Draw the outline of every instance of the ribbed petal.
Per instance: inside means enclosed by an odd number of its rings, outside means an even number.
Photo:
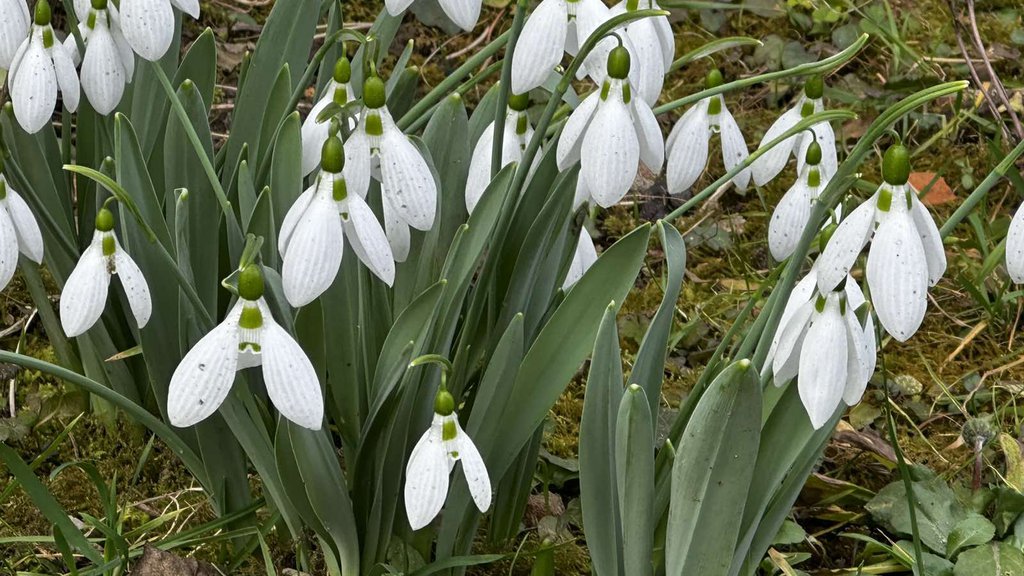
[[[385,197],[382,203],[382,212],[385,228],[385,232],[392,250],[393,256],[396,262],[404,262],[408,257],[411,244],[411,239],[409,227],[398,215],[394,207],[392,207],[390,200]]]
[[[725,104],[723,99],[721,111],[718,117],[724,165],[727,171],[731,170],[743,162],[748,157],[748,150],[743,136],[737,123]],[[746,188],[750,179],[750,171],[747,167],[731,179],[738,189],[742,190]]]
[[[205,335],[184,357],[172,376],[169,387],[167,412],[170,423],[178,427],[192,426],[211,415],[221,404],[230,390],[238,367],[238,324],[244,302],[240,299],[222,323]]]
[[[564,51],[568,22],[565,0],[543,0],[529,17],[524,25],[512,57],[511,84],[512,92],[516,94],[525,93],[541,85],[561,59]]]
[[[864,322],[862,346],[862,358],[864,362],[864,371],[869,381],[875,371],[877,359],[877,349],[876,336],[873,318],[872,314],[868,314]]]
[[[936,224],[926,208],[917,197],[916,191],[909,187],[906,193],[912,197],[912,205],[911,212],[914,224],[920,238],[927,263],[930,286],[934,286],[941,278],[947,266],[947,261],[940,233]]]
[[[675,45],[674,34],[668,19],[666,16],[659,16],[651,19],[654,25],[655,31],[657,35],[663,62],[663,70],[667,71],[674,60],[675,50]],[[652,9],[661,9],[656,2],[652,2]]]
[[[631,103],[631,112],[639,139],[640,147],[640,158],[644,165],[655,173],[660,173],[664,160],[665,151],[663,136],[659,125],[649,105],[642,100],[634,99]]]
[[[8,183],[6,202],[0,202],[0,211],[5,204],[11,219],[17,239],[17,247],[26,257],[37,263],[41,263],[44,255],[44,246],[41,231],[33,214],[27,204],[19,194],[11,188]]]
[[[81,70],[81,85],[93,108],[101,115],[107,115],[115,109],[123,95],[125,83],[125,71],[112,36],[104,23],[97,17],[97,24],[89,38]]]
[[[479,452],[468,435],[464,432],[456,419],[457,436],[456,440],[458,444],[459,459],[462,464],[463,472],[473,499],[478,509],[482,512],[486,512],[491,502],[491,485],[486,467]]]
[[[618,87],[613,85],[607,99],[598,106],[593,122],[584,137],[581,153],[581,170],[580,177],[584,178],[594,200],[601,206],[606,208],[614,205],[628,192],[636,176],[640,157],[640,147],[628,107],[622,100]]]
[[[572,210],[574,212],[579,209],[583,205],[592,201],[592,198],[583,178],[578,176],[575,190]]]
[[[703,100],[686,112],[673,129],[669,137],[667,156],[667,185],[670,194],[679,194],[689,189],[696,181],[704,170],[708,156],[708,145],[710,130],[710,121],[707,111],[707,101]]]
[[[826,121],[812,126],[812,132],[822,151],[822,158],[819,166],[824,180],[831,179],[836,173],[838,166],[837,154],[834,130]],[[804,133],[799,140],[799,145],[796,153],[798,170],[802,170],[805,163],[806,153],[812,141],[808,134]]]
[[[340,266],[343,252],[343,238],[341,220],[334,201],[330,196],[321,193],[316,195],[300,218],[289,239],[282,266],[282,282],[285,295],[289,303],[295,307],[305,306],[323,294],[333,282]]]
[[[135,54],[123,35],[119,24],[111,26],[111,33],[119,56],[120,62],[125,72],[125,79],[126,83],[131,83],[133,79],[135,67]],[[112,19],[114,13],[111,11]]]
[[[1013,281],[1019,283],[1024,283],[1024,204],[1015,213],[1009,227],[1006,242],[1006,263],[1007,271]]]
[[[318,115],[333,101],[333,80],[325,94],[313,107],[303,123],[301,129],[302,161],[302,172],[304,176],[310,174],[320,165],[322,148],[329,136],[330,128],[330,122],[317,122]]]
[[[874,225],[877,195],[874,195],[851,212],[839,225],[831,237],[826,247],[817,260],[818,278],[818,287],[823,292],[830,292],[848,275],[859,254],[871,236]]]
[[[406,481],[404,489],[405,506],[412,530],[418,530],[429,524],[437,515],[443,506],[447,495],[449,480],[448,458],[444,450],[442,440],[443,418],[435,414],[433,422],[417,443],[410,456],[406,469]]]
[[[295,201],[286,213],[280,229],[278,233],[278,249],[281,256],[285,256],[292,234],[294,233],[295,227],[313,199],[322,180],[318,178],[316,183],[305,190]],[[325,179],[324,185],[328,184]]]
[[[30,33],[30,21],[25,0],[0,0],[0,44],[0,69],[9,69],[20,46]]]
[[[55,43],[50,50],[57,83],[63,97],[64,106],[70,112],[76,112],[80,101],[80,81],[73,61],[70,54],[65,48],[63,44]]]
[[[343,170],[349,194],[356,194],[365,198],[368,191],[371,177],[371,160],[370,143],[365,131],[365,121],[366,113],[361,113],[358,127],[350,136],[344,145],[345,155],[345,165]]]
[[[758,187],[765,185],[777,176],[785,166],[796,143],[796,136],[792,136],[766,152],[752,163],[751,168],[753,180]],[[803,101],[802,97],[794,107],[789,109],[772,124],[766,132],[759,145],[760,148],[773,140],[797,124],[801,118],[801,107]]]
[[[607,21],[612,15],[608,7],[600,0],[578,0],[576,4],[576,15],[574,23],[576,41],[571,46],[566,41],[566,51],[574,55],[600,25]],[[577,72],[577,79],[581,79],[588,74],[592,76],[599,86],[606,78],[606,66],[608,54],[618,44],[613,37],[605,37],[596,45]],[[623,45],[632,53],[634,53],[628,35],[622,34]],[[629,76],[632,81],[638,81],[637,70],[631,69]]]
[[[24,52],[10,81],[10,96],[13,103],[15,115],[24,130],[29,133],[36,133],[48,123],[56,104],[57,80],[54,68],[54,64],[40,40],[34,37]]]
[[[419,230],[428,230],[432,227],[435,217],[437,197],[437,187],[426,161],[412,141],[393,124],[385,123],[380,146],[379,156],[382,179],[382,193],[388,196],[399,217],[409,225]]]
[[[815,429],[820,429],[832,416],[843,397],[846,385],[848,362],[848,349],[846,328],[842,316],[839,312],[837,302],[829,302],[822,313],[814,315],[800,353],[798,388],[801,400]]]
[[[146,280],[138,266],[124,250],[118,245],[114,257],[114,267],[117,275],[121,282],[137,325],[141,329],[147,325],[152,313],[152,304],[151,295]]]
[[[348,218],[344,223],[344,230],[349,242],[357,256],[374,274],[389,286],[393,285],[395,276],[395,262],[392,250],[385,233],[373,212],[363,199],[356,196],[348,197],[346,204],[348,212]]]
[[[124,37],[135,52],[144,59],[151,61],[159,60],[169,49],[175,32],[174,14],[170,2],[166,0],[122,0],[120,7],[120,15]]]
[[[323,396],[316,372],[307,355],[293,338],[269,316],[269,310],[261,306],[264,311],[264,323],[262,335],[262,370],[267,391],[273,404],[285,418],[307,429],[317,430],[321,428],[323,417]]]
[[[598,256],[593,241],[589,235],[585,228],[581,228],[579,237],[572,261],[562,287],[564,291],[568,291],[574,284],[580,280],[585,273],[596,261]]]
[[[628,25],[627,32],[632,46],[631,57],[632,68],[637,68],[637,83],[632,85],[637,95],[649,105],[655,105],[663,87],[666,68],[664,66],[662,53],[659,38],[652,19],[645,18],[632,22]],[[633,78],[630,74],[631,84]]]
[[[66,52],[74,65],[77,66],[81,64],[81,55],[78,49],[77,41],[73,34],[69,34],[65,39],[63,43]],[[87,25],[84,21],[79,23],[78,27],[80,35],[82,36],[83,42],[87,44],[89,36],[92,30]]]
[[[866,355],[869,351],[864,341],[868,336],[858,321],[852,307],[848,307],[847,312],[844,316],[848,347],[847,356],[848,360],[846,385],[843,394],[843,402],[849,406],[853,406],[859,402],[865,390],[872,373],[868,371],[869,365]],[[875,334],[870,334],[872,341]]]
[[[467,32],[472,31],[478,20],[481,9],[482,0],[439,0],[439,4],[444,12],[454,23]]]
[[[412,4],[413,0],[385,0],[385,5],[389,14],[393,16],[399,16]]]
[[[845,293],[847,297],[848,305],[852,310],[855,310],[861,306],[865,301],[863,293],[858,283],[850,276],[848,276],[845,285]]]
[[[200,9],[199,0],[169,0],[174,6],[194,19],[198,18],[200,14]]]
[[[73,4],[75,13],[78,20],[84,22],[87,20],[90,11],[92,7],[92,3],[91,0],[74,0]]]
[[[808,186],[805,177],[801,176],[785,194],[774,211],[770,221],[768,237],[770,250],[774,259],[781,262],[792,254],[808,222],[813,200],[811,190]]]
[[[491,179],[490,175],[493,143],[494,123],[488,125],[475,145],[470,162],[465,195],[467,211],[471,214]]]
[[[815,301],[809,301],[801,305],[792,315],[785,325],[780,325],[780,333],[778,343],[772,363],[772,367],[776,386],[781,386],[796,376],[799,368],[800,353],[807,331],[807,325],[814,311]]]
[[[875,311],[884,329],[900,342],[904,342],[916,332],[924,317],[927,305],[928,271],[924,250],[911,216],[904,208],[897,212],[895,197],[893,211],[883,218],[874,236],[867,263],[867,278]]]
[[[599,92],[593,92],[582,101],[576,109],[572,112],[563,128],[557,144],[556,155],[557,167],[562,171],[566,170],[579,160],[583,137],[591,123],[600,100]]]
[[[18,260],[19,245],[14,225],[8,212],[5,208],[6,202],[0,202],[0,290],[5,289],[16,271]]]
[[[102,255],[101,234],[97,232],[91,244],[83,253],[79,261],[67,280],[62,291],[60,301],[60,316],[63,329],[68,337],[74,337],[83,333],[95,324],[102,314],[105,306],[110,279],[110,275],[107,269],[107,259]]]

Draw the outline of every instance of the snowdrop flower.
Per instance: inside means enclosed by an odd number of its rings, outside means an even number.
[[[234,381],[236,372],[247,368],[261,366],[263,378],[271,401],[284,417],[301,426],[313,430],[320,429],[323,417],[323,399],[317,375],[308,357],[298,344],[273,318],[263,296],[263,278],[258,266],[250,263],[241,271],[238,284],[239,298],[222,323],[205,335],[184,357],[172,376],[168,394],[168,417],[173,426],[184,427],[194,425],[211,415],[224,401]]]
[[[782,170],[791,154],[796,157],[798,173],[802,171],[807,150],[811,143],[816,141],[822,149],[821,172],[824,179],[830,179],[836,172],[838,164],[834,130],[828,122],[821,122],[811,127],[811,132],[801,132],[788,138],[755,160],[750,167],[754,182],[759,187],[764,185],[776,177]],[[823,110],[822,96],[823,92],[823,79],[818,76],[808,80],[804,87],[804,93],[794,106],[777,119],[769,128],[762,139],[759,146],[764,146],[793,127],[802,119]]]
[[[76,64],[81,60],[81,86],[93,108],[101,115],[106,115],[115,109],[122,97],[126,83],[131,82],[134,71],[134,53],[121,33],[120,22],[117,9],[106,0],[92,0],[83,17],[80,13],[81,20],[78,27],[86,48],[85,58],[81,59],[75,38],[69,35],[63,45]],[[81,1],[76,2],[76,12]]]
[[[93,326],[102,314],[107,298],[111,277],[115,274],[119,277],[133,315],[140,330],[148,323],[152,310],[151,295],[146,281],[140,269],[120,245],[113,231],[114,225],[114,215],[106,208],[101,208],[96,216],[94,236],[91,243],[86,249],[64,285],[60,300],[60,317],[63,328],[68,337],[79,336]]]
[[[520,162],[526,147],[533,136],[534,132],[526,112],[529,105],[528,94],[518,94],[509,96],[506,119],[504,124],[502,154],[502,167],[514,162]],[[475,145],[471,159],[465,195],[467,211],[471,214],[491,181],[491,169],[494,133],[494,123],[490,122]],[[530,176],[537,169],[542,153],[537,153],[530,169]]]
[[[563,291],[567,291],[579,281],[590,267],[597,261],[598,255],[593,241],[585,227],[581,227],[580,233],[571,264],[562,286]]]
[[[618,45],[607,57],[607,78],[602,84],[601,90],[588,96],[573,112],[567,121],[557,144],[556,158],[559,169],[565,171],[579,160],[581,167],[578,183],[577,197],[591,198],[602,207],[609,207],[617,203],[629,190],[635,179],[641,161],[654,173],[660,172],[664,157],[664,146],[659,126],[650,107],[642,99],[633,98],[629,79],[630,57],[626,48]]]
[[[1015,213],[1010,224],[1007,236],[1005,253],[1007,271],[1013,281],[1017,283],[1024,283],[1024,206],[1021,206]]]
[[[346,181],[350,192],[364,198],[368,189],[372,171],[379,168],[379,174],[373,174],[381,183],[385,229],[395,260],[401,262],[407,258],[411,241],[409,227],[425,231],[432,227],[436,213],[437,188],[431,169],[421,152],[396,125],[385,104],[385,89],[383,81],[379,77],[373,76],[366,80],[363,93],[364,106],[359,115],[359,124],[345,144]]]
[[[698,102],[685,113],[677,123],[670,134],[666,145],[668,150],[667,173],[668,190],[672,194],[679,194],[689,189],[703,172],[707,162],[710,137],[717,132],[720,136],[724,165],[727,171],[742,163],[748,156],[747,146],[737,123],[727,108],[722,95],[716,95]],[[706,88],[713,88],[722,85],[724,81],[720,72],[716,68],[707,75]],[[745,189],[750,179],[750,169],[744,169],[731,180],[740,189]]]
[[[792,254],[808,222],[812,205],[827,184],[827,180],[823,179],[821,170],[822,150],[816,142],[812,142],[807,150],[805,163],[799,173],[797,180],[781,199],[771,217],[768,236],[770,250],[774,259],[781,262]]]
[[[625,25],[620,33],[625,35],[630,42],[624,44],[629,51],[635,66],[636,73],[630,75],[630,81],[639,97],[652,106],[656,103],[662,89],[665,76],[674,58],[675,46],[672,30],[666,16],[658,16],[631,21]],[[610,16],[643,9],[661,9],[654,0],[625,0],[612,7]]]
[[[432,424],[415,445],[407,465],[404,498],[408,519],[413,530],[418,530],[429,524],[437,515],[445,503],[449,486],[449,476],[457,461],[462,461],[462,467],[471,495],[479,510],[483,512],[489,508],[491,500],[491,486],[487,470],[478,450],[459,424],[453,396],[442,386],[435,398]]]
[[[14,189],[9,186],[2,172],[4,159],[0,154],[0,291],[5,288],[13,276],[17,266],[19,252],[37,264],[42,262],[44,247],[41,233],[35,218],[25,201]]]
[[[454,23],[467,32],[472,31],[478,20],[483,0],[437,0],[443,11]],[[415,0],[385,0],[385,5],[389,14],[393,16],[400,16]]]
[[[940,279],[946,268],[946,259],[939,231],[927,210],[919,200],[915,191],[908,183],[910,170],[909,153],[901,144],[889,148],[884,155],[882,173],[885,181],[871,198],[852,211],[838,226],[818,260],[818,287],[823,293],[832,290],[849,272],[863,247],[871,240],[867,264],[867,279],[874,309],[880,322],[887,332],[902,343],[915,333],[923,320],[927,304],[927,289]]]
[[[79,81],[72,58],[63,45],[56,41],[51,24],[51,10],[47,0],[39,0],[35,7],[34,22],[29,36],[23,40],[13,58],[8,77],[8,84],[16,118],[24,130],[29,133],[36,133],[47,124],[56,105],[58,87],[63,95],[65,108],[72,112],[76,111],[79,100]],[[14,17],[8,9],[2,18]]]
[[[322,159],[323,169],[313,185],[297,198],[283,220],[279,237],[279,250],[283,258],[282,275],[284,293],[289,303],[296,307],[304,306],[319,297],[332,284],[341,264],[346,236],[356,255],[373,273],[390,286],[394,281],[395,265],[391,249],[384,231],[370,207],[359,194],[350,194],[343,174],[344,152],[340,138],[334,134],[323,145]]]
[[[350,82],[351,76],[351,65],[347,57],[343,56],[336,61],[332,78],[323,94],[322,98],[314,105],[301,127],[302,149],[302,172],[304,176],[313,172],[320,163],[321,150],[330,135],[331,125],[330,121],[318,122],[318,117],[328,105],[332,102],[340,106],[347,104],[351,98],[352,90]]]
[[[176,32],[174,15],[172,5],[197,20],[200,11],[199,0],[123,0],[120,4],[120,12],[122,31],[127,42],[140,57],[150,61],[156,61],[163,57],[170,47]]]
[[[19,47],[29,34],[31,21],[29,10],[25,0],[0,0],[0,69],[6,70],[10,68]]]

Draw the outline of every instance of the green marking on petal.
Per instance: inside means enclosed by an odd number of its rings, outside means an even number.
[[[263,321],[262,314],[259,307],[251,305],[243,305],[243,308],[239,322],[240,328],[249,330],[258,329],[263,326]]]
[[[815,168],[810,168],[808,175],[808,186],[812,187],[816,187],[820,186],[821,182],[821,178],[819,169]]]
[[[7,192],[6,181],[2,178],[0,178],[0,201],[5,200],[7,196]]]
[[[825,298],[819,294],[817,299],[815,303],[815,308],[818,313],[822,313],[824,310],[826,302]]]
[[[519,115],[517,119],[516,126],[516,134],[521,136],[526,134],[528,126],[528,118],[524,115]]]
[[[113,256],[116,250],[116,244],[113,235],[104,235],[102,239],[102,254],[108,257]]]
[[[454,420],[447,420],[443,423],[442,436],[442,441],[452,441],[458,436],[456,424]]]
[[[367,115],[365,129],[368,136],[381,136],[383,132],[382,120],[379,114],[371,113]]]
[[[809,100],[805,100],[801,108],[801,117],[805,118],[810,116],[814,114],[814,110],[815,108],[814,103]]]
[[[624,83],[622,87],[622,92],[623,100],[625,104],[629,104],[631,100],[631,87],[628,83]]]
[[[261,347],[259,344],[250,342],[241,342],[238,346],[239,351],[242,352],[246,351],[248,349],[252,350],[252,352],[257,353],[261,353]]]
[[[42,39],[44,48],[50,48],[54,45],[53,31],[51,27],[47,27],[43,32],[43,36]]]
[[[892,192],[888,187],[883,187],[880,191],[876,205],[879,210],[883,212],[889,212],[891,208],[892,198]]]
[[[333,99],[334,103],[340,106],[344,106],[348,101],[348,96],[346,87],[344,85],[340,85],[336,87],[333,93]]]
[[[332,192],[334,201],[339,202],[343,201],[347,199],[347,186],[346,181],[342,178],[336,178],[333,183],[333,188]]]
[[[722,102],[721,97],[716,95],[711,97],[708,107],[708,114],[712,116],[717,115],[721,113],[722,106]]]

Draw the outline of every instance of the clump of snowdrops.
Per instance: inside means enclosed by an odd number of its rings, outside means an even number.
[[[0,68],[7,70],[0,164],[0,286],[21,269],[61,366],[3,351],[0,360],[60,376],[151,429],[179,456],[222,516],[245,510],[254,500],[247,475],[258,474],[271,526],[290,535],[304,560],[311,545],[320,550],[332,575],[453,570],[497,558],[472,552],[480,532],[499,543],[516,535],[538,457],[543,419],[586,358],[590,359],[580,441],[580,481],[586,539],[596,574],[752,574],[846,407],[858,403],[874,371],[882,332],[901,342],[913,337],[927,311],[927,291],[945,272],[942,234],[908,182],[910,156],[889,128],[911,110],[966,87],[961,81],[941,84],[911,95],[879,116],[845,158],[837,149],[832,123],[854,115],[826,108],[826,76],[864,48],[866,36],[835,56],[788,70],[729,81],[706,57],[758,43],[748,38],[723,38],[678,56],[675,27],[654,1],[627,0],[610,8],[598,0],[519,2],[504,32],[430,90],[421,89],[410,51],[390,48],[407,10],[448,27],[475,28],[480,0],[390,1],[366,35],[343,27],[343,4],[332,0],[278,1],[254,49],[242,62],[227,140],[214,146],[208,118],[215,92],[217,44],[210,30],[181,47],[181,18],[199,16],[197,0],[64,0],[65,30],[54,30],[48,1],[0,0]],[[670,330],[687,254],[674,220],[722,187],[762,186],[777,177],[794,182],[772,213],[767,242],[778,265],[764,299],[752,298],[674,418],[669,438],[656,442],[655,427]],[[653,225],[644,224],[599,253],[589,233],[591,215],[628,195],[641,169],[666,176],[670,192],[686,200],[654,227],[665,255],[664,297],[625,380],[614,319],[644,260]],[[800,88],[794,101],[753,150],[729,109],[728,95],[761,82],[788,79]],[[50,513],[56,534],[97,571],[126,566],[138,550],[99,551],[65,516]],[[707,70],[704,89],[658,106],[664,80],[685,65]],[[881,161],[883,179],[872,196],[860,201],[851,190],[862,163]],[[1021,277],[1024,234],[1015,219],[1007,251],[1010,274]],[[727,171],[697,190],[715,146]],[[470,114],[461,95],[482,82],[492,86]],[[41,282],[43,265],[62,291],[55,311]],[[297,110],[310,85],[318,94],[305,119]],[[868,245],[865,278],[850,275]],[[314,52],[314,30],[324,22],[327,38]],[[388,52],[399,55],[393,68],[381,66]]]

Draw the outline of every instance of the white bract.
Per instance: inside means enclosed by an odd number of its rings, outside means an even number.
[[[67,37],[63,45],[76,65],[81,61],[81,86],[92,107],[101,115],[106,115],[115,109],[123,96],[125,85],[133,80],[135,56],[122,34],[117,9],[106,0],[94,0],[83,14],[79,13],[80,22],[78,27],[86,49],[84,58],[80,57],[75,36]],[[75,4],[78,11],[80,1]]]
[[[404,500],[409,521],[413,530],[418,530],[429,524],[443,508],[449,488],[449,477],[456,463],[460,461],[472,498],[480,511],[484,512],[489,508],[491,500],[491,485],[486,467],[478,450],[460,425],[454,410],[454,400],[448,391],[440,390],[437,395],[432,423],[416,444],[410,456],[406,469],[406,481],[404,489]]]
[[[43,260],[44,247],[41,232],[33,214],[24,200],[7,182],[4,175],[0,173],[0,291],[5,288],[13,276],[17,266],[19,252],[39,265]],[[3,168],[3,159],[0,155],[0,172]]]
[[[394,282],[395,264],[390,245],[384,231],[370,207],[360,195],[349,193],[343,170],[344,152],[339,138],[333,135],[323,146],[324,169],[318,176],[315,183],[296,200],[285,216],[279,234],[279,250],[283,258],[282,277],[284,293],[290,304],[297,307],[309,304],[329,288],[338,272],[344,251],[344,241],[346,237],[355,254],[373,273],[390,286]]]
[[[820,146],[814,143],[808,148],[807,161],[800,170],[797,179],[780,201],[770,219],[768,238],[770,251],[775,260],[782,261],[792,254],[809,220],[812,205],[829,181],[823,177],[821,163],[822,155]]]
[[[122,0],[120,5],[121,26],[124,37],[133,50],[141,57],[150,61],[157,61],[168,51],[176,33],[175,20],[172,6],[189,15],[194,19],[198,18],[200,11],[199,0]],[[76,0],[76,12],[78,2],[83,0]]]
[[[838,166],[837,154],[834,130],[828,122],[820,122],[812,126],[809,131],[803,131],[786,139],[757,158],[751,165],[751,172],[756,186],[763,186],[777,176],[785,166],[791,154],[796,157],[798,173],[803,170],[807,150],[812,142],[817,142],[821,150],[821,172],[823,179],[827,180],[834,176]],[[788,110],[771,125],[758,146],[762,147],[796,125],[802,119],[824,110],[821,96],[823,88],[822,81],[819,77],[811,80],[805,85],[804,93],[792,108]]]
[[[520,162],[526,147],[535,134],[527,116],[528,98],[526,94],[510,96],[507,113],[503,128],[502,167],[514,162]],[[465,194],[467,210],[471,215],[491,180],[491,167],[493,155],[494,122],[490,122],[474,147],[470,162]],[[538,150],[530,168],[530,176],[539,164],[542,153]]]
[[[323,417],[323,399],[317,374],[308,357],[291,335],[275,322],[264,299],[262,277],[257,265],[251,263],[242,270],[239,280],[239,298],[222,323],[208,333],[186,354],[172,376],[168,394],[168,417],[173,426],[184,427],[194,425],[211,415],[223,402],[231,388],[237,371],[261,365],[263,378],[270,399],[284,417],[303,427],[314,430],[320,429]]]
[[[454,23],[467,32],[474,28],[478,20],[483,0],[437,0],[444,12]],[[415,0],[385,0],[385,5],[390,15],[399,17]]]
[[[343,106],[349,102],[352,95],[350,61],[343,55],[335,64],[334,73],[321,98],[313,107],[301,126],[302,162],[302,174],[306,176],[313,172],[320,164],[321,149],[329,137],[331,129],[330,121],[318,122],[318,117],[331,102]],[[350,129],[355,127],[350,119]]]
[[[113,231],[114,217],[106,208],[102,208],[96,218],[96,227],[92,241],[83,253],[76,266],[65,283],[60,300],[60,319],[65,333],[70,337],[81,335],[94,325],[103,312],[107,298],[111,277],[116,274],[120,280],[133,315],[140,330],[148,323],[152,312],[151,295],[146,281],[138,266],[120,245]]]
[[[924,317],[927,306],[927,289],[940,279],[946,268],[946,257],[936,224],[907,181],[909,173],[909,155],[902,146],[896,145],[887,150],[883,164],[884,182],[872,197],[853,210],[838,226],[818,260],[818,287],[823,292],[830,291],[849,273],[863,247],[871,240],[867,264],[867,279],[875,312],[886,331],[899,341],[904,342],[917,331]]]
[[[581,227],[580,234],[575,249],[572,261],[562,286],[563,291],[567,291],[578,282],[590,267],[596,262],[598,255],[593,241],[585,227]]]
[[[727,171],[742,163],[749,156],[744,137],[720,94],[698,101],[682,116],[669,135],[667,142],[667,182],[669,194],[678,194],[687,190],[697,181],[707,164],[710,138],[717,132],[720,137],[724,165]],[[745,189],[750,179],[749,168],[741,171],[731,179],[738,189]],[[708,74],[707,87],[713,88],[723,84],[722,76],[717,69]]]
[[[664,147],[659,126],[649,105],[641,99],[632,97],[628,74],[630,58],[626,48],[619,46],[610,52],[607,61],[608,73],[599,90],[585,98],[567,120],[557,145],[556,158],[559,170],[565,171],[578,161],[582,164],[577,185],[577,199],[592,199],[599,205],[607,208],[617,203],[630,189],[637,175],[641,160],[653,173],[659,173],[664,159]]]
[[[414,143],[398,128],[385,105],[384,83],[374,75],[367,80],[363,90],[364,106],[360,113],[358,125],[345,144],[345,171],[349,192],[364,198],[369,187],[371,174],[381,182],[383,217],[386,233],[396,261],[404,261],[408,256],[411,241],[409,227],[424,231],[431,229],[435,217],[437,198],[437,186],[427,161]]]
[[[1006,241],[1006,263],[1007,271],[1013,281],[1017,283],[1024,283],[1024,206],[1018,208],[1013,217],[1008,230]]]
[[[30,35],[22,41],[13,58],[7,80],[16,118],[24,130],[29,133],[36,133],[47,124],[56,105],[58,87],[62,94],[65,108],[72,113],[77,109],[80,95],[79,81],[71,56],[62,44],[56,40],[50,23],[51,15],[49,4],[44,0],[40,0],[36,6],[34,20]]]
[[[19,47],[28,36],[31,29],[31,20],[29,11],[25,0],[0,0],[0,69],[6,70],[10,68]]]

